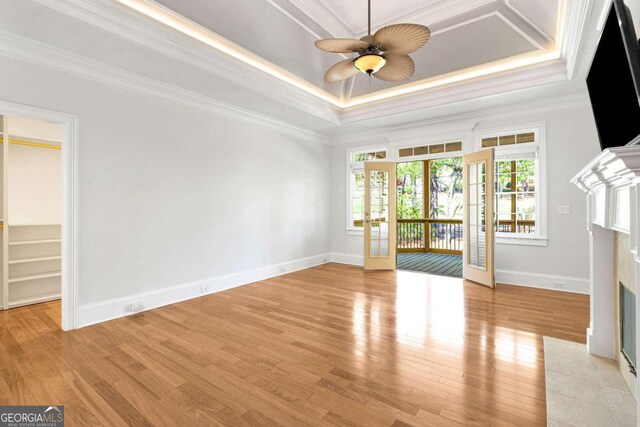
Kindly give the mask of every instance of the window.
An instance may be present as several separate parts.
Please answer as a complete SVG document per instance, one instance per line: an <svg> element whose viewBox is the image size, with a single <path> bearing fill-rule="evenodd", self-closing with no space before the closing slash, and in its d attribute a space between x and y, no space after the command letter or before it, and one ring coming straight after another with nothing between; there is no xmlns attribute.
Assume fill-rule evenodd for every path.
<svg viewBox="0 0 640 427"><path fill-rule="evenodd" d="M387 156L386 149L376 149L372 150L353 152L349 154L350 165L349 172L349 195L348 206L349 210L347 228L358 230L364 228L364 161L385 160Z"/></svg>
<svg viewBox="0 0 640 427"><path fill-rule="evenodd" d="M546 232L545 222L546 215L541 194L544 190L543 181L544 176L541 174L544 148L541 137L543 125L539 127L517 132L496 132L479 136L477 145L479 149L493 147L495 151L495 220L496 238L498 243L516 243L545 244Z"/></svg>
<svg viewBox="0 0 640 427"><path fill-rule="evenodd" d="M536 190L535 186L536 168L536 159L517 158L517 159L496 161L496 231L500 233L516 233L532 235L536 233Z"/></svg>

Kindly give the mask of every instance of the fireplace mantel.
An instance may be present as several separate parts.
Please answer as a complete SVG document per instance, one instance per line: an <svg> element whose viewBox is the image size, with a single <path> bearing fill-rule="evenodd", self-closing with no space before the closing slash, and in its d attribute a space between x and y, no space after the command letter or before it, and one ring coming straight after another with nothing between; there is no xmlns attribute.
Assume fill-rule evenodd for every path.
<svg viewBox="0 0 640 427"><path fill-rule="evenodd" d="M587 193L587 229L591 231L594 224L606 229L620 231L630 235L630 245L632 253L637 259L638 233L638 223L636 203L637 188L640 183L640 146L611 148L603 151L574 176L571 182Z"/></svg>
<svg viewBox="0 0 640 427"><path fill-rule="evenodd" d="M590 236L590 287L591 307L590 326L587 333L587 344L589 352L598 356L614 359L620 352L616 338L618 319L615 307L616 285L614 281L614 231L629 234L629 255L634 261L635 276L633 285L637 294L640 289L640 257L638 253L640 214L639 204L640 186L640 146L610 148L603 151L584 167L571 181L586 193L587 209L587 230ZM636 297L636 354L640 355L640 295Z"/></svg>

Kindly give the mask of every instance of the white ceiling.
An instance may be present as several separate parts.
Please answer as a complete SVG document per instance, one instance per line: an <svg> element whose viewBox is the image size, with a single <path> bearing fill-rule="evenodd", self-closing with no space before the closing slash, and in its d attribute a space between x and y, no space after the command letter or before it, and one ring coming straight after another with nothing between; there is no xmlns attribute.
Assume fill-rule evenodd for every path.
<svg viewBox="0 0 640 427"><path fill-rule="evenodd" d="M319 51L313 44L318 38L339 37L360 37L366 33L367 19L367 0L209 0L155 0L160 4L317 86L346 99L406 83L387 83L359 74L344 84L328 85L322 80L326 69L348 56ZM432 38L424 48L412 55L416 65L416 72L410 82L431 78L523 54L555 47L559 0L372 0L372 33L382 26L394 23L407 22L428 25L432 30Z"/></svg>
<svg viewBox="0 0 640 427"><path fill-rule="evenodd" d="M293 2L309 1L312 6L325 5L325 0L146 0L157 10L157 2L253 53L251 57L260 57L289 72L284 76L271 73L277 66L266 70L205 41L130 7L139 0L3 0L3 12L0 16L0 54L136 91L182 100L186 103L235 114L246 111L250 118L298 131L326 133L341 126L402 121L410 113L415 121L424 118L427 110L439 115L445 106L515 94L519 91L535 87L536 94L575 75L580 33L591 0L566 0L568 13L562 18L567 36L550 55L536 55L532 61L511 59L526 52L541 53L554 46L555 25L548 16L557 6L557 0L520 1L516 0L435 0L409 18L394 20L390 8L387 17L393 22L422 22L430 26L434 34L426 47L412 55L417 64L416 74L408 86L386 90L392 85L360 75L343 85L325 85L322 78L326 68L341 59L340 55L323 52L312 46L316 39L330 37L331 14L314 15L315 9L300 10ZM479 74L474 67L505 58L512 68L484 67ZM459 70L467 70L452 77L442 75ZM395 3L385 0L385 5L399 11ZM321 88L344 98L327 95ZM550 93L558 92L556 85Z"/></svg>

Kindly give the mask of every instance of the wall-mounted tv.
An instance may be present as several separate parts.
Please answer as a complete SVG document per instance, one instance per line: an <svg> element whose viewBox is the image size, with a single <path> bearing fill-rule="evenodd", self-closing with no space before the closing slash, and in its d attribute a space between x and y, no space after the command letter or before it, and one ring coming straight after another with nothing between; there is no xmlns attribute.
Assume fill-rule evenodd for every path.
<svg viewBox="0 0 640 427"><path fill-rule="evenodd" d="M629 11L622 0L614 0L601 36L598 47L587 78L587 85L602 149L640 143L640 47Z"/></svg>

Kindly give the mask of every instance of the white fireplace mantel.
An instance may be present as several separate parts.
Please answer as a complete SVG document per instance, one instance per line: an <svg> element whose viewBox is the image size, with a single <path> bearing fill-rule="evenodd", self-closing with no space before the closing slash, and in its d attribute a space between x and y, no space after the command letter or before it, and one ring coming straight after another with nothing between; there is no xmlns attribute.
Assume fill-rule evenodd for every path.
<svg viewBox="0 0 640 427"><path fill-rule="evenodd" d="M590 231L592 223L607 229L616 230L630 234L632 251L637 253L637 236L635 212L635 189L640 182L640 146L612 148L605 150L601 153L588 164L570 181L587 193L587 226ZM634 229L632 233L632 222Z"/></svg>
<svg viewBox="0 0 640 427"><path fill-rule="evenodd" d="M638 238L640 219L639 199L640 189L640 146L610 148L603 151L583 168L571 181L587 194L587 229L590 235L590 280L591 314L587 338L589 352L600 357L615 358L620 352L616 338L616 327L619 321L615 308L616 285L614 281L614 230L629 235L630 256L634 261L635 277L633 287L636 291L636 354L640 355L640 291L640 258L638 254Z"/></svg>

